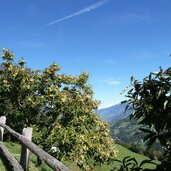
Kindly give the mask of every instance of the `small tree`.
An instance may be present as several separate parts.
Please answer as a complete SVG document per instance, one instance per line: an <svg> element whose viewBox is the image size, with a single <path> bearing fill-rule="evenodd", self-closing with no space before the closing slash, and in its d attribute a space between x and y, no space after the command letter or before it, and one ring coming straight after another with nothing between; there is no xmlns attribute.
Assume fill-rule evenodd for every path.
<svg viewBox="0 0 171 171"><path fill-rule="evenodd" d="M157 139L165 150L164 159L161 164L160 169L163 170L169 170L171 167L171 67L164 71L161 67L159 72L153 72L149 74L149 76L144 78L142 82L140 82L132 77L131 80L131 85L129 90L127 94L129 105L128 103L128 108L134 110L130 117L138 120L140 125L143 126L139 129L146 134L144 140L146 140L149 146L153 144Z"/></svg>
<svg viewBox="0 0 171 171"><path fill-rule="evenodd" d="M35 71L29 68L25 67L25 62L22 58L17 64L14 61L14 57L13 53L6 49L3 49L2 58L5 61L0 64L0 116L4 115L7 116L7 124L19 132L26 126L30 126L34 127L33 141L35 142L61 160L66 158L74 160L80 166L88 170L89 168L86 163L89 158L93 158L95 163L101 163L108 162L114 159L116 156L117 151L109 132L109 128L107 123L103 121L95 114L93 112L97 107L99 102L93 99L93 92L91 88L87 83L89 75L85 72L79 75L78 77L59 73L60 67L55 64L50 65L49 67L42 71L37 70ZM54 146L59 150L52 151L50 147Z"/></svg>

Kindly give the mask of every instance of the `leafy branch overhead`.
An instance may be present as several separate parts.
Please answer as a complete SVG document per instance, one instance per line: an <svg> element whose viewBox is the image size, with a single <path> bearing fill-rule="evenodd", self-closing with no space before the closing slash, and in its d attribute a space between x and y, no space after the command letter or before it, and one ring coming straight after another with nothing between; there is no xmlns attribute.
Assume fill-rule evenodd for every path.
<svg viewBox="0 0 171 171"><path fill-rule="evenodd" d="M132 77L131 80L131 84L126 96L128 99L128 104L127 108L132 109L133 113L130 117L136 119L141 126L140 130L145 133L146 133L146 137L144 139L150 147L155 141L159 141L162 146L165 150L164 158L165 166L169 168L171 165L171 68L164 70L160 67L159 72L151 72L148 77L145 77L142 82L139 81Z"/></svg>

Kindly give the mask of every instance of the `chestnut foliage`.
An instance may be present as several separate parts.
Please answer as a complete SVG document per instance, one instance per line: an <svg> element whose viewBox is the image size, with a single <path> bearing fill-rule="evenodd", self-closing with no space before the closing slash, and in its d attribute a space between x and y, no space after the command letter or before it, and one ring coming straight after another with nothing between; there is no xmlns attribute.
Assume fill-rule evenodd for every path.
<svg viewBox="0 0 171 171"><path fill-rule="evenodd" d="M77 76L73 76L59 73L60 67L56 64L51 65L43 71L30 69L25 66L25 60L21 59L18 63L15 63L14 58L14 54L10 51L6 49L2 49L2 57L3 61L0 66L0 115L7 116L7 124L20 133L23 127L30 126L34 128L33 141L57 158L61 160L74 160L78 165L86 170L90 169L87 163L88 159L92 158L95 164L101 164L105 162L109 162L116 158L117 151L110 135L108 124L104 121L100 120L99 116L92 112L97 109L99 102L93 99L93 92L90 86L87 82L89 75L85 72ZM58 149L56 152L51 150L52 145Z"/></svg>

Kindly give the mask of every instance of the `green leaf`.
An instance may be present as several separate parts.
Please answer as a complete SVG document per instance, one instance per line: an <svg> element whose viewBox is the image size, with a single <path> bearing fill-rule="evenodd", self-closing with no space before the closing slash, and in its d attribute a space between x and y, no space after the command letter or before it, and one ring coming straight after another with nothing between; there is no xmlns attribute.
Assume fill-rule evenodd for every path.
<svg viewBox="0 0 171 171"><path fill-rule="evenodd" d="M143 131L141 132L149 133L149 134L153 133L153 131L149 129L143 128L139 128L139 130Z"/></svg>
<svg viewBox="0 0 171 171"><path fill-rule="evenodd" d="M149 159L145 159L147 160L143 160L140 164L139 167L141 167L145 164L151 164L158 165L156 163Z"/></svg>

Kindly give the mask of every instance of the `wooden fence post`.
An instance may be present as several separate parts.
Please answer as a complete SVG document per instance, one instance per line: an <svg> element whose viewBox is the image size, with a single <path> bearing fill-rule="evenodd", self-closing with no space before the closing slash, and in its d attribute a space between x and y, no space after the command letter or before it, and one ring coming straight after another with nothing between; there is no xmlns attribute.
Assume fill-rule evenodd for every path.
<svg viewBox="0 0 171 171"><path fill-rule="evenodd" d="M2 127L8 131L9 133L15 137L25 146L33 153L42 160L46 162L45 163L55 171L70 171L70 169L68 168L61 162L49 154L32 142L24 137L24 136L18 133L9 127L9 126L2 123L0 123L0 127ZM1 151L0 153L1 155Z"/></svg>
<svg viewBox="0 0 171 171"><path fill-rule="evenodd" d="M3 141L3 138L4 128L0 127L0 141ZM6 124L6 117L5 116L1 116L0 119L0 123Z"/></svg>
<svg viewBox="0 0 171 171"><path fill-rule="evenodd" d="M22 146L21 154L20 163L21 165L24 170L25 171L27 171L29 167L29 158L30 150L28 149L23 145ZM28 127L29 128L24 128L22 134L25 138L31 141L32 139L32 128Z"/></svg>

